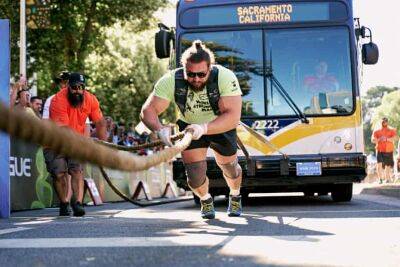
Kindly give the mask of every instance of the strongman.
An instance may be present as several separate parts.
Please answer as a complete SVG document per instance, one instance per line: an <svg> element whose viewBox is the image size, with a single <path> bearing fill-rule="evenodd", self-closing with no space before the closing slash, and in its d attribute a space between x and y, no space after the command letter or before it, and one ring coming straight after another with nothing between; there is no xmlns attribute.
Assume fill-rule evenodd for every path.
<svg viewBox="0 0 400 267"><path fill-rule="evenodd" d="M182 152L182 156L186 171L188 185L200 199L202 217L206 219L215 219L215 211L212 198L209 192L209 181L206 175L207 166L206 157L208 148L213 149L216 160L230 189L228 216L240 216L242 209L240 190L242 178L242 169L238 163L237 152L236 129L241 116L242 95L238 80L234 73L225 67L214 64L214 54L200 41L194 41L192 45L182 54L181 63L183 67L170 71L159 80L142 108L141 119L149 128L157 133L159 138L167 145L171 146L171 135L170 128L162 125L158 117L161 113L167 109L172 101L179 109L179 119L177 123L181 131L190 129L193 133L193 140L188 148Z"/></svg>

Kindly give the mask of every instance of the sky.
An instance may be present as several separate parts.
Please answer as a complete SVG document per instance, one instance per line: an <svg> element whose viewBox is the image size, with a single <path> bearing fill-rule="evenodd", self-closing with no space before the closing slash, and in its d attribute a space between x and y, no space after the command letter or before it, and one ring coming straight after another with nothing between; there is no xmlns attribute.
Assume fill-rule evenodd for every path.
<svg viewBox="0 0 400 267"><path fill-rule="evenodd" d="M376 65L364 65L361 88L361 93L365 94L368 89L374 86L382 85L392 87L396 86L400 87L400 0L353 0L354 10L354 17L359 17L362 25L368 27L372 30L373 42L378 45L380 54L379 60ZM173 7L162 14L161 18L163 23L169 26L175 26L176 21L175 10ZM170 0L175 6L176 0Z"/></svg>

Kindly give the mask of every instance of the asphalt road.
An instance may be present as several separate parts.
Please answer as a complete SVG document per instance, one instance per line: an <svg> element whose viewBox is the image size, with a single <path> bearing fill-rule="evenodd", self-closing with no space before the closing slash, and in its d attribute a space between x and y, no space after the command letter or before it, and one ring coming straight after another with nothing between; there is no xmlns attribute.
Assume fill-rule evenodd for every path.
<svg viewBox="0 0 400 267"><path fill-rule="evenodd" d="M10 220L0 220L0 266L198 266L396 266L400 266L400 199L371 195L355 195L351 203L333 203L329 197L275 196L268 195L251 198L241 218L230 218L225 214L226 204L223 198L216 201L217 211L217 219L206 221L201 219L197 208L191 201L145 208L139 208L127 203L115 203L97 207L87 207L88 216L82 218L57 218L58 209L51 209L13 213Z"/></svg>

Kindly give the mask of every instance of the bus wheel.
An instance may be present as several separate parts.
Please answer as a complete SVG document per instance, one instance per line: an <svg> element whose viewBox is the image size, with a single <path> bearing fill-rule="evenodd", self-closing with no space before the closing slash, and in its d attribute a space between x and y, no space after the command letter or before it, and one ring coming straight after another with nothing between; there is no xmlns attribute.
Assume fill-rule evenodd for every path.
<svg viewBox="0 0 400 267"><path fill-rule="evenodd" d="M340 184L334 185L334 186L331 193L332 200L335 202L346 202L351 201L352 197L353 189L353 184L351 183L349 184Z"/></svg>

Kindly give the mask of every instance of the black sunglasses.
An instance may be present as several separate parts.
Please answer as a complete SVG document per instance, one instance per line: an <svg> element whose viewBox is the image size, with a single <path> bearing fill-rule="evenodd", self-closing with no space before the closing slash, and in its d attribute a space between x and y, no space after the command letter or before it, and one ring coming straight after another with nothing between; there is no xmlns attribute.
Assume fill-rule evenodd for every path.
<svg viewBox="0 0 400 267"><path fill-rule="evenodd" d="M70 86L70 89L74 91L83 90L85 89L85 86L80 84L81 85L78 85Z"/></svg>
<svg viewBox="0 0 400 267"><path fill-rule="evenodd" d="M187 76L191 78L195 78L196 76L200 78L204 78L206 77L208 72L187 72Z"/></svg>

